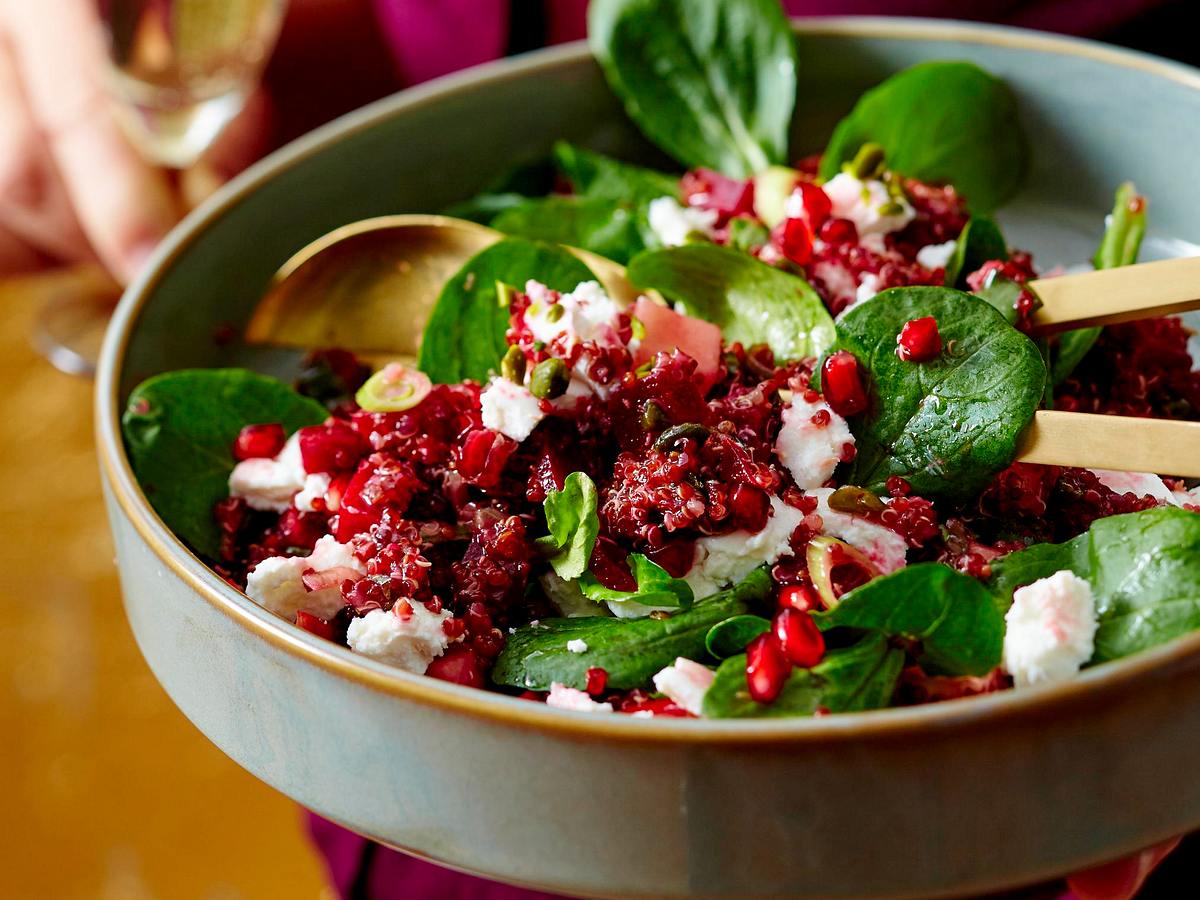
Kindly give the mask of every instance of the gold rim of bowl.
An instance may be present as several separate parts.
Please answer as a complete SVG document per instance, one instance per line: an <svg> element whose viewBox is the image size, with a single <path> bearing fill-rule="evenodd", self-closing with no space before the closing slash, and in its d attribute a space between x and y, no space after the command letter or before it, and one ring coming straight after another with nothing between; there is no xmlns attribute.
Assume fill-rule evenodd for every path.
<svg viewBox="0 0 1200 900"><path fill-rule="evenodd" d="M144 274L127 291L110 326L101 355L95 398L97 450L106 483L122 512L159 559L203 599L274 648L366 688L438 709L569 737L639 743L707 744L829 743L910 737L923 729L941 735L957 729L1002 724L1017 717L1052 717L1070 705L1102 703L1115 693L1135 689L1144 678L1164 678L1200 664L1200 632L1084 672L1067 683L1018 691L1004 691L959 701L825 717L766 720L663 720L572 714L511 697L456 685L391 668L306 632L264 610L222 580L165 527L137 485L121 440L119 389L122 365L134 323L163 274L215 221L275 175L344 138L408 110L430 104L477 84L500 83L588 56L585 44L579 42L489 64L408 90L398 98L385 99L324 126L247 170L195 211L158 250ZM946 41L1012 47L1096 60L1115 67L1138 70L1200 91L1200 70L1088 41L998 26L906 19L833 17L795 21L796 30L805 35Z"/></svg>

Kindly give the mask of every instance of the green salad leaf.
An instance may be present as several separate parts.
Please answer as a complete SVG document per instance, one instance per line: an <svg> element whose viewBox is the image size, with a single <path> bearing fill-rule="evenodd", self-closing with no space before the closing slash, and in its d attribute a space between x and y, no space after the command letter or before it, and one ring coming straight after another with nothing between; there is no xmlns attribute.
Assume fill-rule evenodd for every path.
<svg viewBox="0 0 1200 900"><path fill-rule="evenodd" d="M1117 188L1113 209L1100 244L1093 258L1093 265L1097 270L1136 264L1146 227L1145 203L1140 198L1133 183L1127 181ZM1066 332L1059 336L1052 363L1052 381L1056 386L1066 379L1092 348L1102 331L1101 327L1090 327Z"/></svg>
<svg viewBox="0 0 1200 900"><path fill-rule="evenodd" d="M484 382L496 368L507 348L505 337L510 313L498 300L496 282L521 286L529 279L536 279L554 290L571 291L581 282L597 279L590 269L574 255L562 247L517 237L509 237L483 250L470 259L442 288L425 328L419 352L419 366L434 382L447 384L469 379Z"/></svg>
<svg viewBox="0 0 1200 900"><path fill-rule="evenodd" d="M584 596L596 602L625 602L630 601L649 607L690 607L695 598L691 587L685 580L671 576L667 571L642 554L635 553L629 555L629 563L638 586L636 591L622 591L609 588L600 583L590 572L583 574L578 583Z"/></svg>
<svg viewBox="0 0 1200 900"><path fill-rule="evenodd" d="M529 200L500 212L492 221L492 227L507 234L585 249L623 264L655 242L644 209L631 203L599 197L557 195Z"/></svg>
<svg viewBox="0 0 1200 900"><path fill-rule="evenodd" d="M444 214L489 225L500 212L522 204L533 198L545 195L554 189L557 175L556 168L551 159L543 157L509 166L489 182L479 194L467 200L453 204L443 210Z"/></svg>
<svg viewBox="0 0 1200 900"><path fill-rule="evenodd" d="M717 671L716 678L704 697L702 711L707 718L775 718L813 715L819 708L833 712L848 712L879 708L889 705L904 661L904 651L890 647L881 635L869 635L851 647L830 651L818 665L810 669L794 669L779 696L773 703L762 705L750 698L746 685L746 656L742 654L725 660Z"/></svg>
<svg viewBox="0 0 1200 900"><path fill-rule="evenodd" d="M122 429L133 470L152 506L167 526L201 555L216 559L220 546L220 531L213 517L214 504L228 495L228 478L235 464L231 446L245 425L279 423L289 435L301 427L322 423L329 413L322 405L299 394L276 379L241 369L178 370L152 377L138 386L131 394L122 418Z"/></svg>
<svg viewBox="0 0 1200 900"><path fill-rule="evenodd" d="M1066 568L1089 582L1095 595L1099 622L1092 664L1120 658L1162 643L1200 628L1200 514L1169 506L1095 520L1087 532L1060 545L1042 544L1006 556L993 562L990 585L1004 605L1010 604L1013 590Z"/></svg>
<svg viewBox="0 0 1200 900"><path fill-rule="evenodd" d="M1000 664L1006 626L990 592L977 580L940 563L920 563L903 568L889 575L874 579L844 595L832 609L813 615L822 630L840 627L868 630L890 637L900 637L921 642L920 663L929 670L951 675L985 675Z"/></svg>
<svg viewBox="0 0 1200 900"><path fill-rule="evenodd" d="M999 227L992 219L982 216L973 216L967 223L956 242L955 251L946 267L944 282L945 286L967 290L967 276L990 260L1007 260L1009 255L1007 244Z"/></svg>
<svg viewBox="0 0 1200 900"><path fill-rule="evenodd" d="M568 475L561 491L549 491L543 503L544 510L550 534L536 541L540 546L551 552L548 561L558 576L565 580L576 579L585 573L599 532L598 497L595 484L585 472L577 471Z"/></svg>
<svg viewBox="0 0 1200 900"><path fill-rule="evenodd" d="M949 288L911 287L890 289L849 310L839 319L837 349L847 350L856 357L864 373L871 408L851 420L858 451L846 481L883 494L889 476L905 477L919 495L965 502L983 489L995 473L1012 463L1021 434L1038 408L1046 381L1046 367L1035 343L1009 325L985 300ZM906 321L932 315L937 321L945 350L936 360L918 364L900 360L895 353L896 337Z"/></svg>
<svg viewBox="0 0 1200 900"><path fill-rule="evenodd" d="M724 659L743 652L748 643L756 637L770 630L772 625L769 620L757 615L744 614L731 617L713 626L709 631L705 639L705 645L711 655L718 659Z"/></svg>
<svg viewBox="0 0 1200 900"><path fill-rule="evenodd" d="M748 604L765 599L770 589L770 577L760 568L737 585L670 617L628 619L601 617L550 619L516 629L509 637L491 672L494 683L523 689L548 690L554 681L580 689L585 686L587 668L602 667L608 674L608 686L619 690L648 686L652 676L679 657L702 661L706 658L705 637L713 624L748 611ZM580 654L567 649L567 642L581 639L588 647Z"/></svg>
<svg viewBox="0 0 1200 900"><path fill-rule="evenodd" d="M588 30L591 47L612 88L630 116L648 138L686 166L710 168L742 179L786 159L788 131L797 94L795 35L777 0L593 0L588 7Z"/></svg>
<svg viewBox="0 0 1200 900"><path fill-rule="evenodd" d="M834 323L819 296L803 278L784 272L735 249L705 242L644 252L633 259L626 273L636 288L658 290L688 314L719 325L726 343L739 341L748 346L765 341L780 361L819 356L835 339Z"/></svg>
<svg viewBox="0 0 1200 900"><path fill-rule="evenodd" d="M633 203L645 203L663 196L679 198L679 181L677 177L608 157L560 140L553 147L553 158L560 174L568 180L577 195Z"/></svg>
<svg viewBox="0 0 1200 900"><path fill-rule="evenodd" d="M850 114L839 123L822 157L820 174L825 180L836 176L843 163L851 161L864 143L875 142L885 149L888 167L903 175L930 182L952 184L967 199L975 213L989 213L1014 196L1024 178L1029 151L1018 116L1016 98L1007 84L972 63L953 61L919 63L895 75L862 96Z"/></svg>

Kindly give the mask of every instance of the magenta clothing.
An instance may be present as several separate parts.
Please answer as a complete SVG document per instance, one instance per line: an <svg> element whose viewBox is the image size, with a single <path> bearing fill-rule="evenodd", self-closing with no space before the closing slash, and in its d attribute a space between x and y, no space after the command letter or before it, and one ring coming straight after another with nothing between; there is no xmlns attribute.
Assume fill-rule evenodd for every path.
<svg viewBox="0 0 1200 900"><path fill-rule="evenodd" d="M380 24L395 57L398 70L406 84L413 84L503 56L508 37L509 0L373 0ZM839 15L884 15L956 18L1000 23L1081 36L1100 36L1136 15L1160 6L1164 0L976 0L968 5L958 0L782 0L784 8L793 16ZM587 0L548 0L545 5L550 43L558 43L585 37Z"/></svg>
<svg viewBox="0 0 1200 900"><path fill-rule="evenodd" d="M508 40L509 0L373 0L381 28L393 52L398 72L406 85L416 84L464 68L503 57ZM376 845L310 813L309 830L326 863L329 876L339 895L347 900L551 900L553 895L516 888L453 872ZM968 6L959 0L783 0L784 8L793 16L836 15L895 15L956 18L995 22L1082 36L1104 35L1122 22L1160 5L1161 0L977 0ZM587 0L546 0L546 32L552 44L585 37Z"/></svg>

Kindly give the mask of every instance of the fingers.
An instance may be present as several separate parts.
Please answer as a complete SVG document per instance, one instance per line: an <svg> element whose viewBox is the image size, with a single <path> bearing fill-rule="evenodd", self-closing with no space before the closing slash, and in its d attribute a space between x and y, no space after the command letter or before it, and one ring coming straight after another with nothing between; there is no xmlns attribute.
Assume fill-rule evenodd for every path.
<svg viewBox="0 0 1200 900"><path fill-rule="evenodd" d="M1131 900L1157 865L1178 845L1180 838L1176 838L1121 859L1101 865L1069 877L1066 882L1078 900Z"/></svg>
<svg viewBox="0 0 1200 900"><path fill-rule="evenodd" d="M33 122L8 43L0 32L0 227L5 231L3 252L0 256L0 271L11 272L35 260L42 264L47 261L72 262L95 259L75 217L64 187L40 132Z"/></svg>
<svg viewBox="0 0 1200 900"><path fill-rule="evenodd" d="M176 205L164 175L150 167L133 151L109 113L103 90L105 55L102 32L92 3L79 0L1 0L33 116L42 131L83 230L102 260L118 277L128 281L177 218Z"/></svg>

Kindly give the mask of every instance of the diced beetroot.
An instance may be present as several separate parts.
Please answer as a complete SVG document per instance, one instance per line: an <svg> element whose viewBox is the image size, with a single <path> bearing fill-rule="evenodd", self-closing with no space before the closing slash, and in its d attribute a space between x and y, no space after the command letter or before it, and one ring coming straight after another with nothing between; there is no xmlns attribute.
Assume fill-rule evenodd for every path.
<svg viewBox="0 0 1200 900"><path fill-rule="evenodd" d="M822 188L809 182L800 181L797 185L797 190L801 193L803 207L810 229L815 233L829 219L832 209L832 205L828 196Z"/></svg>
<svg viewBox="0 0 1200 900"><path fill-rule="evenodd" d="M631 313L643 325L645 332L634 355L634 365L641 365L654 359L656 353L662 351L670 353L677 348L698 362L696 374L703 380L703 391L707 391L720 378L722 341L720 329L714 324L676 312L645 297L639 297Z"/></svg>
<svg viewBox="0 0 1200 900"><path fill-rule="evenodd" d="M444 654L430 662L425 675L454 683L479 688L485 687L482 664L474 650L464 645L450 647Z"/></svg>
<svg viewBox="0 0 1200 900"><path fill-rule="evenodd" d="M287 438L282 425L276 423L259 425L248 425L242 428L234 444L233 451L234 458L239 461L254 458L273 458L282 450Z"/></svg>
<svg viewBox="0 0 1200 900"><path fill-rule="evenodd" d="M296 614L295 624L301 628L317 636L330 640L335 640L335 630L332 623L301 609Z"/></svg>
<svg viewBox="0 0 1200 900"><path fill-rule="evenodd" d="M299 438L300 450L305 471L312 473L349 471L354 468L370 448L366 441L354 428L344 422L332 419L323 424L300 429Z"/></svg>
<svg viewBox="0 0 1200 900"><path fill-rule="evenodd" d="M685 174L681 181L681 194L688 205L717 211L724 219L742 214L754 215L754 180L736 180L707 169L696 169Z"/></svg>

